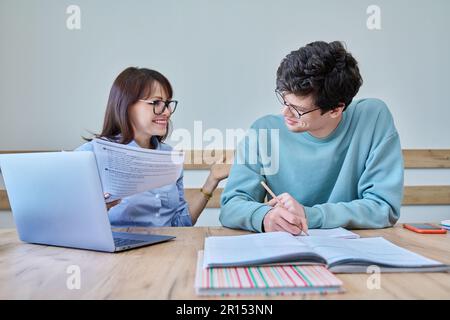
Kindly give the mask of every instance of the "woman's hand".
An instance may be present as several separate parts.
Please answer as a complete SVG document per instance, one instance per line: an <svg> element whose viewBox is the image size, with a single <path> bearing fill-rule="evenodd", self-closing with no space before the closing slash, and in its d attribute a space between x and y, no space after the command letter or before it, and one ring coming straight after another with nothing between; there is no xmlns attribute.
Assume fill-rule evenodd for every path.
<svg viewBox="0 0 450 320"><path fill-rule="evenodd" d="M224 153L221 160L219 160L212 165L210 169L210 173L208 179L211 182L217 186L219 182L228 177L231 166L230 164L227 164L227 157L226 153Z"/></svg>
<svg viewBox="0 0 450 320"><path fill-rule="evenodd" d="M206 206L208 201L217 187L220 181L228 177L230 168L230 164L223 164L225 158L218 162L212 165L208 176L202 188L202 192L198 192L195 197L190 201L189 206L189 210L193 224L195 224L198 218L203 210Z"/></svg>
<svg viewBox="0 0 450 320"><path fill-rule="evenodd" d="M111 202L106 202L106 206L108 211L110 211L108 210L115 206L121 202L121 199L116 200ZM104 193L104 199L107 200L110 196L110 194L108 193Z"/></svg>
<svg viewBox="0 0 450 320"><path fill-rule="evenodd" d="M212 165L210 171L210 176L218 183L222 180L228 177L230 168L231 165L227 164L221 164L215 163L217 164Z"/></svg>
<svg viewBox="0 0 450 320"><path fill-rule="evenodd" d="M217 187L219 183L219 182L228 177L231 165L222 163L216 163L211 166L210 172L204 185L203 188L204 191L210 194L212 194Z"/></svg>
<svg viewBox="0 0 450 320"><path fill-rule="evenodd" d="M212 194L217 187L220 181L221 181L229 176L229 173L231 165L229 164L224 163L226 160L225 155L224 155L222 160L217 162L211 166L209 175L208 176L202 189L208 193Z"/></svg>

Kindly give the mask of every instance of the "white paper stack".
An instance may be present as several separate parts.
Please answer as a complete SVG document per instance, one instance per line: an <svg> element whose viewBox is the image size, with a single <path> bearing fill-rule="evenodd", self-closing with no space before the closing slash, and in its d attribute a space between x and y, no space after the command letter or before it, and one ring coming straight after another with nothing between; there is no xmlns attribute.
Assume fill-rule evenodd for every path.
<svg viewBox="0 0 450 320"><path fill-rule="evenodd" d="M93 145L98 169L102 183L103 191L111 195L108 202L167 185L176 183L182 172L184 160L184 153L180 151L164 151L139 148L111 142L99 139L93 139Z"/></svg>

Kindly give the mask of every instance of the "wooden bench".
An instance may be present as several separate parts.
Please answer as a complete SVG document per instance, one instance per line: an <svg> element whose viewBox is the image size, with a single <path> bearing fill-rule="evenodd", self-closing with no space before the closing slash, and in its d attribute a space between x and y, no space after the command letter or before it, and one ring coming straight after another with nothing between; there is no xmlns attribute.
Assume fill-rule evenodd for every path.
<svg viewBox="0 0 450 320"><path fill-rule="evenodd" d="M425 185L421 186L405 186L404 193L403 205L407 206L422 205L450 205L450 185ZM403 151L405 169L450 169L450 149L441 149L427 150L419 149L415 150L409 149ZM186 153L186 162L184 166L184 170L208 170L215 159L219 158L215 151L207 150L191 150ZM212 199L207 203L207 208L220 208L220 198L223 188L218 188L214 193ZM8 200L6 190L0 190L0 210L10 210L10 206ZM234 152L226 149L223 153L228 164L223 164L230 169ZM200 188L185 188L185 196L188 201L195 193L199 192ZM0 154L11 153L34 152L40 151L0 151Z"/></svg>

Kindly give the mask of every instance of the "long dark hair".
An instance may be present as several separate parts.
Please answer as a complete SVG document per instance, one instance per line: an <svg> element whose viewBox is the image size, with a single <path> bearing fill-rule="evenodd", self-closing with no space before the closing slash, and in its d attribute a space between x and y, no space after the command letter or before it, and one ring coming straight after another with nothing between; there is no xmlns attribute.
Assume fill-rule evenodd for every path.
<svg viewBox="0 0 450 320"><path fill-rule="evenodd" d="M111 88L104 119L103 128L100 134L93 134L97 138L103 138L114 141L120 136L118 143L127 144L133 140L134 134L128 113L129 107L135 103L140 99L148 99L151 95L157 85L161 85L170 100L173 96L173 90L171 85L167 78L157 71L144 68L128 67L120 73L114 82ZM169 120L165 136L157 136L158 141L162 142L170 135L171 123ZM93 139L83 138L89 142Z"/></svg>

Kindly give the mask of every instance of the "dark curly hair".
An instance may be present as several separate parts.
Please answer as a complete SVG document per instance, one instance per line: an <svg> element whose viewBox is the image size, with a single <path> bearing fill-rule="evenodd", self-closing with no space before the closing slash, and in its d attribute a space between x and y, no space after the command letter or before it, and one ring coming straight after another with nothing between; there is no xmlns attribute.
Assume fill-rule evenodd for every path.
<svg viewBox="0 0 450 320"><path fill-rule="evenodd" d="M329 43L321 41L317 41L309 44L287 55L282 61L277 71L277 80L276 82L277 90L284 92L292 93L299 96L306 96L312 94L316 106L320 108L323 113L333 109L341 103L345 103L345 108L349 105L361 86L363 81L359 71L358 64L354 57L346 50L342 42L336 41Z"/></svg>

